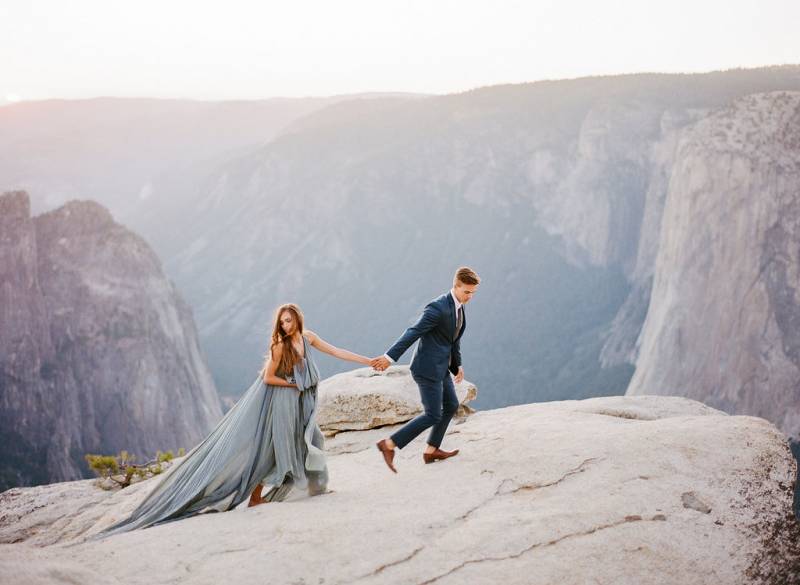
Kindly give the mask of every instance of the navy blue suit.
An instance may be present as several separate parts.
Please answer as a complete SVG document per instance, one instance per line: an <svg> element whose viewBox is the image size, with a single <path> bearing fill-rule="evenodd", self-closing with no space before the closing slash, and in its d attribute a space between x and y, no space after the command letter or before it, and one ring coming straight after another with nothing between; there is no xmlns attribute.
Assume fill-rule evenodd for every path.
<svg viewBox="0 0 800 585"><path fill-rule="evenodd" d="M401 449L428 427L432 427L428 443L438 449L448 425L458 406L454 385L449 373L457 374L461 363L460 340L466 328L466 315L462 304L462 325L459 331L455 332L456 322L455 304L449 291L428 303L418 321L404 332L386 354L396 362L415 341L420 340L412 359L410 368L415 381L419 386L424 412L392 435L392 440Z"/></svg>

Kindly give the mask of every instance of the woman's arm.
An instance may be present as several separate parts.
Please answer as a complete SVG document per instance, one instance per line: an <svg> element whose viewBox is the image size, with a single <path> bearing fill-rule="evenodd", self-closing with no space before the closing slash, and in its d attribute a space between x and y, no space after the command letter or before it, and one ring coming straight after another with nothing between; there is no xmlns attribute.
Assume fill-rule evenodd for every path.
<svg viewBox="0 0 800 585"><path fill-rule="evenodd" d="M329 344L312 331L306 330L304 334L311 345L317 349L323 352L343 360L358 363L364 365L371 365L371 360L365 356L348 351Z"/></svg>
<svg viewBox="0 0 800 585"><path fill-rule="evenodd" d="M281 358L283 349L279 344L271 348L270 358L266 366L262 371L262 378L265 384L286 387L296 387L296 385L289 382L283 378L277 376L276 371Z"/></svg>

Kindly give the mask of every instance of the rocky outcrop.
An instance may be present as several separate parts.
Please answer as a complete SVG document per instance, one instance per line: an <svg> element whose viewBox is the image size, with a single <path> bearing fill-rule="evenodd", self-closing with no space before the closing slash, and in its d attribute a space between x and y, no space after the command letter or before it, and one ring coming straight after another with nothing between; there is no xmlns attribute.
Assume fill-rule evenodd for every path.
<svg viewBox="0 0 800 585"><path fill-rule="evenodd" d="M776 92L746 96L700 120L682 139L670 180L663 216L649 307L640 338L636 370L627 392L632 395L648 393L685 395L723 410L765 417L796 438L800 433L800 241L800 92Z"/></svg>
<svg viewBox="0 0 800 585"><path fill-rule="evenodd" d="M162 271L158 258L140 237L114 222L108 211L94 202L78 201L31 219L28 195L23 192L10 192L0 197L0 452L0 490L10 486L80 478L85 472L85 453L126 450L145 458L159 449L189 448L202 438L221 415L219 399L198 343L191 312Z"/></svg>
<svg viewBox="0 0 800 585"><path fill-rule="evenodd" d="M781 433L764 419L728 415L687 399L645 396L544 403L479 412L450 427L444 446L462 449L457 457L428 466L421 461L423 436L397 454L398 476L389 473L373 444L387 429L343 432L327 442L332 492L313 498L295 492L286 502L200 516L88 543L84 538L128 513L158 482L151 479L116 493L102 491L86 481L10 490L0 496L0 542L0 571L9 580L37 585L58 579L86 583L166 583L268 580L273 583L436 583L583 584L587 582L687 585L796 582L800 573L797 525L791 516L791 487L795 464Z"/></svg>
<svg viewBox="0 0 800 585"><path fill-rule="evenodd" d="M418 387L412 377L408 366L392 366L382 373L376 372L370 368L363 368L335 375L322 381L319 387L318 415L317 420L322 430L330 433L346 430L362 430L401 423L410 420L422 412ZM464 416L473 411L467 404L477 397L477 387L465 380L456 385L456 392L459 399L460 406L456 416Z"/></svg>

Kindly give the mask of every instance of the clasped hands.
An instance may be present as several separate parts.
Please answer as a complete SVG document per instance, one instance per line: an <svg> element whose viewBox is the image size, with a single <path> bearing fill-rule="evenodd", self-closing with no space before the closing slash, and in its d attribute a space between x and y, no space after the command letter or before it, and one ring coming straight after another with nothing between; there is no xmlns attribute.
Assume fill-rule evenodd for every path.
<svg viewBox="0 0 800 585"><path fill-rule="evenodd" d="M390 365L390 361L384 356L380 356L371 359L370 364L373 369L377 371L383 371L387 369Z"/></svg>
<svg viewBox="0 0 800 585"><path fill-rule="evenodd" d="M377 371L383 371L387 369L391 363L385 356L381 356L370 359L370 364L373 369ZM464 376L464 371L462 366L459 366L458 372L454 377L455 383L462 383Z"/></svg>

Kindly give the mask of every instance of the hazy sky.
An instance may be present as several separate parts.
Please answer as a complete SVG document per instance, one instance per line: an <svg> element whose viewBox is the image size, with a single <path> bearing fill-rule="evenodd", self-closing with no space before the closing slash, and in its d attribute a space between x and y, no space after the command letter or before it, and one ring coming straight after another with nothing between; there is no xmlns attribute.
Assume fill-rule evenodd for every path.
<svg viewBox="0 0 800 585"><path fill-rule="evenodd" d="M0 7L0 100L87 97L105 95L217 99L340 94L367 91L446 93L492 84L643 71L685 72L800 62L800 0L682 0L651 2L644 0L473 1L469 0L349 0L260 2L176 0L122 2L113 0L2 0Z"/></svg>

